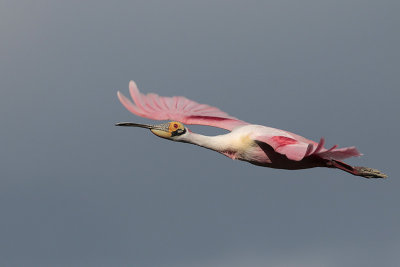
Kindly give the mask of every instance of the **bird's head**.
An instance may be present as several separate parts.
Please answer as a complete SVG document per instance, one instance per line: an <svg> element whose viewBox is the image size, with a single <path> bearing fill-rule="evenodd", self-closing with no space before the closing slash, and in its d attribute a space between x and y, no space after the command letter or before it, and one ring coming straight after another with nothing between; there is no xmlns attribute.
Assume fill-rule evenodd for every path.
<svg viewBox="0 0 400 267"><path fill-rule="evenodd" d="M156 125L141 124L126 122L121 122L116 124L116 126L120 126L137 127L150 129L151 132L156 135L160 137L168 139L177 140L188 132L187 128L181 123L180 122L172 121L174 122L169 122Z"/></svg>

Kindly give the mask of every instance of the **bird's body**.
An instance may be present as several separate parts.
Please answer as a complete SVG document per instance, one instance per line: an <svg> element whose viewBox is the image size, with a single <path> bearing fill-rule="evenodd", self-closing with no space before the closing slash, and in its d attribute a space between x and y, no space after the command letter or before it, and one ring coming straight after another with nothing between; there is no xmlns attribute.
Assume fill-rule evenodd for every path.
<svg viewBox="0 0 400 267"><path fill-rule="evenodd" d="M187 136L182 136L181 138L177 138L175 141L191 143L197 145L219 152L232 159L246 161L257 165L275 168L281 168L285 166L280 162L272 161L270 157L273 157L272 153L266 153L256 142L257 137L262 136L284 136L290 138L290 133L288 132L273 128L260 125L247 125L243 126L240 126L228 133L222 135L212 136L206 136L190 132ZM285 169L293 169L294 166L288 163Z"/></svg>
<svg viewBox="0 0 400 267"><path fill-rule="evenodd" d="M127 126L147 128L160 137L179 142L190 143L216 151L232 159L246 161L253 164L266 167L291 170L318 167L325 167L341 169L354 175L370 178L385 178L386 175L375 169L363 167L352 167L339 160L361 155L355 147L336 148L336 145L329 149L324 148L324 138L318 143L293 133L286 131L265 126L252 124L234 118L214 107L194 102L184 97L163 97L153 94L144 95L139 92L135 83L130 81L130 93L135 103L135 105L118 91L118 96L122 104L130 111L138 116L158 120L177 120L159 125L150 125L131 123L118 123L117 126ZM225 134L214 136L207 136L191 132L181 123L205 125L222 128L231 131Z"/></svg>

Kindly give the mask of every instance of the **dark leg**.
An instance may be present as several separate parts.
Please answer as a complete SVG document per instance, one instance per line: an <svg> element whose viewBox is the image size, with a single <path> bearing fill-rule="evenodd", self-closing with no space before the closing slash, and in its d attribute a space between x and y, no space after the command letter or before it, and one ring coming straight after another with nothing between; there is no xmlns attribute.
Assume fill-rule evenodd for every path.
<svg viewBox="0 0 400 267"><path fill-rule="evenodd" d="M379 170L366 167L354 166L354 167L340 161L331 159L333 160L328 160L326 161L327 167L333 168L337 168L357 176L360 176L366 178L387 178L387 175L379 171Z"/></svg>

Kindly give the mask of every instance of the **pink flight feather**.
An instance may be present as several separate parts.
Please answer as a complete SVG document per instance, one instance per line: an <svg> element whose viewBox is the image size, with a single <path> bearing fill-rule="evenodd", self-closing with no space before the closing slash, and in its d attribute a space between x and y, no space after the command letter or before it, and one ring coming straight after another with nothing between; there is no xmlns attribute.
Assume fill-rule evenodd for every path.
<svg viewBox="0 0 400 267"><path fill-rule="evenodd" d="M129 87L130 94L134 102L133 103L121 93L118 91L118 97L122 104L131 112L139 116L154 120L174 120L179 121L185 124L193 124L211 126L222 128L228 130L232 130L238 126L247 125L247 123L231 116L215 107L195 102L182 96L168 97L162 97L152 93L145 95L139 91L135 82L131 81L130 80Z"/></svg>

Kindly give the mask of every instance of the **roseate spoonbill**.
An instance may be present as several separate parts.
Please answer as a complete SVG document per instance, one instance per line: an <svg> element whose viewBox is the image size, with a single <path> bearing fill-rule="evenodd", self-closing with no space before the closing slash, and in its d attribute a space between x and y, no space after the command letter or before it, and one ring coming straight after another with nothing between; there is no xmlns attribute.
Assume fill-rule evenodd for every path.
<svg viewBox="0 0 400 267"><path fill-rule="evenodd" d="M364 167L351 166L339 160L351 157L363 155L354 147L337 148L337 144L327 150L324 146L325 142L323 138L318 143L287 131L259 125L250 124L231 116L215 107L198 103L181 96L167 97L162 97L152 93L145 95L139 91L134 81L130 81L129 90L134 103L118 91L118 97L123 106L135 115L154 120L172 120L174 121L155 125L141 124L126 122L117 123L116 126L124 126L139 127L148 129L154 134L160 137L174 141L194 144L203 147L219 152L230 158L249 162L256 165L273 168L293 170L320 167L336 168L358 176L369 178L387 178L385 174L375 169ZM212 136L205 136L191 132L184 124L206 125L225 129L231 132L222 135Z"/></svg>

